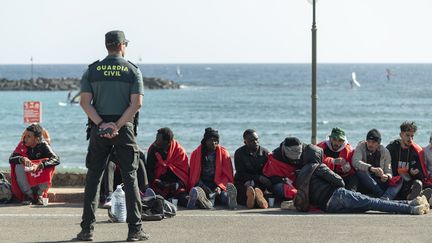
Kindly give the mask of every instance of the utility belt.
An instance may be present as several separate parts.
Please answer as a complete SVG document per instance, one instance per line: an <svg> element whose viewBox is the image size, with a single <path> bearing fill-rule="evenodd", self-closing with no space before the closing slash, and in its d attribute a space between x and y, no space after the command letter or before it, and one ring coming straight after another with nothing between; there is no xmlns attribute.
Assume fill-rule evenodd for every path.
<svg viewBox="0 0 432 243"><path fill-rule="evenodd" d="M114 122L118 121L121 117L121 115L100 115L104 122ZM91 129L94 125L95 128L97 126L89 117L86 126L86 140L89 140L90 136ZM137 132L139 121L139 112L137 112L134 116L130 122L132 122L134 127L134 135L137 136Z"/></svg>

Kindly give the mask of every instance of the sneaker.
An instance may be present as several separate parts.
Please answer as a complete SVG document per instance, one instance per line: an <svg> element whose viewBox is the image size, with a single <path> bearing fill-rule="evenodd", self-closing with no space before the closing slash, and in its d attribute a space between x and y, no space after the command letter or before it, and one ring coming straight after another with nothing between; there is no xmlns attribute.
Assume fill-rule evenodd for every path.
<svg viewBox="0 0 432 243"><path fill-rule="evenodd" d="M254 207L256 198L256 194L254 188L252 186L248 186L246 190L246 195L247 199L246 200L246 204L247 208L252 209Z"/></svg>
<svg viewBox="0 0 432 243"><path fill-rule="evenodd" d="M420 194L421 196L425 196L427 200L431 200L430 199L432 196L432 190L431 188L427 188L423 190L422 191Z"/></svg>
<svg viewBox="0 0 432 243"><path fill-rule="evenodd" d="M199 206L205 209L212 209L213 207L213 203L208 199L204 190L200 187L195 187L197 192L197 200L199 204Z"/></svg>
<svg viewBox="0 0 432 243"><path fill-rule="evenodd" d="M77 239L81 241L93 241L93 232L89 230L81 230L81 232L77 234Z"/></svg>
<svg viewBox="0 0 432 243"><path fill-rule="evenodd" d="M141 229L140 231L132 233L129 233L127 239L128 242L141 241L145 241L150 239L150 234L149 234L145 232Z"/></svg>
<svg viewBox="0 0 432 243"><path fill-rule="evenodd" d="M231 183L227 183L227 187L228 201L228 205L229 209L233 209L237 208L237 200L236 202L237 194L237 190L235 186Z"/></svg>
<svg viewBox="0 0 432 243"><path fill-rule="evenodd" d="M105 201L102 207L105 209L110 209L112 205L112 200L111 202L112 198L112 193L110 193L105 200Z"/></svg>
<svg viewBox="0 0 432 243"><path fill-rule="evenodd" d="M419 180L414 180L414 181L411 187L411 191L407 196L407 200L412 200L418 196L419 196L422 191L422 182Z"/></svg>
<svg viewBox="0 0 432 243"><path fill-rule="evenodd" d="M281 209L286 210L296 210L296 208L295 208L293 200L289 200L291 201L282 201L281 204Z"/></svg>
<svg viewBox="0 0 432 243"><path fill-rule="evenodd" d="M38 205L43 205L43 197L42 196L38 196L33 200L33 204Z"/></svg>
<svg viewBox="0 0 432 243"><path fill-rule="evenodd" d="M198 192L197 188L199 187L193 187L190 191L187 206L188 209L194 209L195 207L198 196Z"/></svg>
<svg viewBox="0 0 432 243"><path fill-rule="evenodd" d="M420 196L418 197L417 197L414 199L410 201L409 200L409 205L412 206L416 206L428 203L428 201L425 196Z"/></svg>
<svg viewBox="0 0 432 243"><path fill-rule="evenodd" d="M255 188L256 197L256 201L258 206L263 209L267 209L268 207L268 203L265 198L264 195L263 191L259 188Z"/></svg>

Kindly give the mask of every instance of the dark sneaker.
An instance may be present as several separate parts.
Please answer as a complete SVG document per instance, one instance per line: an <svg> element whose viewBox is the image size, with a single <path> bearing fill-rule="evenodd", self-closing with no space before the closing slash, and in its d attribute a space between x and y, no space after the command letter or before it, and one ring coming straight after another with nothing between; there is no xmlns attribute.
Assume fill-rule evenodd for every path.
<svg viewBox="0 0 432 243"><path fill-rule="evenodd" d="M246 190L246 195L247 199L246 200L246 204L247 208L251 209L253 208L255 204L256 194L254 188L252 186L248 186Z"/></svg>
<svg viewBox="0 0 432 243"><path fill-rule="evenodd" d="M81 241L93 241L93 232L88 230L80 230L82 231L78 234L77 235L77 239Z"/></svg>
<svg viewBox="0 0 432 243"><path fill-rule="evenodd" d="M213 207L213 203L208 199L204 190L200 187L194 187L196 188L197 196L197 200L199 204L199 206L205 209L212 209Z"/></svg>
<svg viewBox="0 0 432 243"><path fill-rule="evenodd" d="M149 234L145 232L141 229L140 231L133 233L129 233L127 239L128 242L141 241L145 241L150 239L150 234Z"/></svg>
<svg viewBox="0 0 432 243"><path fill-rule="evenodd" d="M190 191L187 206L188 209L194 209L195 207L198 196L198 193L197 188L199 187L193 187Z"/></svg>
<svg viewBox="0 0 432 243"><path fill-rule="evenodd" d="M422 191L420 194L420 196L425 196L428 201L429 201L432 196L432 190L431 188L427 188L423 190Z"/></svg>
<svg viewBox="0 0 432 243"><path fill-rule="evenodd" d="M422 190L422 182L419 180L414 180L414 181L411 187L411 191L407 196L407 200L412 200L419 196Z"/></svg>
<svg viewBox="0 0 432 243"><path fill-rule="evenodd" d="M255 188L256 197L256 201L258 206L263 209L267 209L268 207L268 203L265 198L264 195L263 191L259 188Z"/></svg>
<svg viewBox="0 0 432 243"><path fill-rule="evenodd" d="M105 200L105 201L102 207L105 209L110 209L112 205L112 201L111 203L112 197L112 193L110 193Z"/></svg>
<svg viewBox="0 0 432 243"><path fill-rule="evenodd" d="M33 204L38 205L43 205L43 197L41 196L37 196L34 200Z"/></svg>
<svg viewBox="0 0 432 243"><path fill-rule="evenodd" d="M228 207L229 209L233 209L237 208L237 200L236 202L237 194L237 190L235 186L231 183L227 183L227 187L228 201Z"/></svg>

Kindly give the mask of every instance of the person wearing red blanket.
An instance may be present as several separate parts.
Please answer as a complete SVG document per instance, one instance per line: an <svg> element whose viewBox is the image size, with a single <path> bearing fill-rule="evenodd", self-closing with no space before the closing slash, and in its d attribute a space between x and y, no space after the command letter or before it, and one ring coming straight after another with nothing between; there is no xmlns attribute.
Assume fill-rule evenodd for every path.
<svg viewBox="0 0 432 243"><path fill-rule="evenodd" d="M37 124L32 124L26 128L24 137L10 156L9 161L11 168L11 173L12 191L15 197L25 204L34 203L40 205L42 204L42 196L47 193L48 188L51 186L51 181L55 166L60 163L59 157L54 153L46 141L43 140L43 128Z"/></svg>
<svg viewBox="0 0 432 243"><path fill-rule="evenodd" d="M268 155L268 159L263 169L263 174L271 180L272 186L272 190L271 190L275 197L284 200L289 200L293 199L297 192L294 183L296 179L295 173L297 169L297 165L301 159L301 155L303 151L303 145L298 138L292 137L287 137L283 141L278 148Z"/></svg>
<svg viewBox="0 0 432 243"><path fill-rule="evenodd" d="M332 128L332 130L328 140L320 142L317 146L322 148L324 153L323 163L327 165L331 170L340 175L343 179L345 183L345 188L353 191L357 191L358 183L358 179L356 175L356 172L352 163L353 150L351 146L348 142L344 130L338 127Z"/></svg>
<svg viewBox="0 0 432 243"><path fill-rule="evenodd" d="M209 209L213 207L213 203L209 199L213 200L214 199L224 205L226 205L231 209L237 208L237 203L236 199L237 195L237 191L233 183L233 171L232 162L228 151L219 144L219 136L218 131L209 127L205 129L205 133L200 145L192 152L190 160L190 174L188 186L190 190L189 195L189 200L187 204L187 208L192 209L197 205L199 207Z"/></svg>
<svg viewBox="0 0 432 243"><path fill-rule="evenodd" d="M155 142L150 146L148 150L146 168L150 186L157 194L162 195L165 199L172 198L178 199L178 204L182 206L186 207L188 199L186 198L188 194L187 191L187 185L189 178L189 172L188 157L185 150L178 141L175 140L172 130L166 127L158 129Z"/></svg>
<svg viewBox="0 0 432 243"><path fill-rule="evenodd" d="M385 147L389 150L391 157L391 164L393 176L401 176L403 179L402 187L396 199L406 200L405 199L411 200L422 193L423 186L430 185L428 172L424 160L424 152L421 147L414 142L414 136L417 130L417 125L412 121L405 121L400 126L400 138L392 141Z"/></svg>

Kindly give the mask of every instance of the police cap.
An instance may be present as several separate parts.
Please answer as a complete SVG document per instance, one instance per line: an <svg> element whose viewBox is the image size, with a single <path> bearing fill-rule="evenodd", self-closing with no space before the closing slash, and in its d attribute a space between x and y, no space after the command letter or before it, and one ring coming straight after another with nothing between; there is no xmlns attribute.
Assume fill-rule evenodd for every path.
<svg viewBox="0 0 432 243"><path fill-rule="evenodd" d="M108 32L105 35L105 44L108 45L116 44L121 43L128 42L130 41L125 38L125 35L123 31L116 30Z"/></svg>

